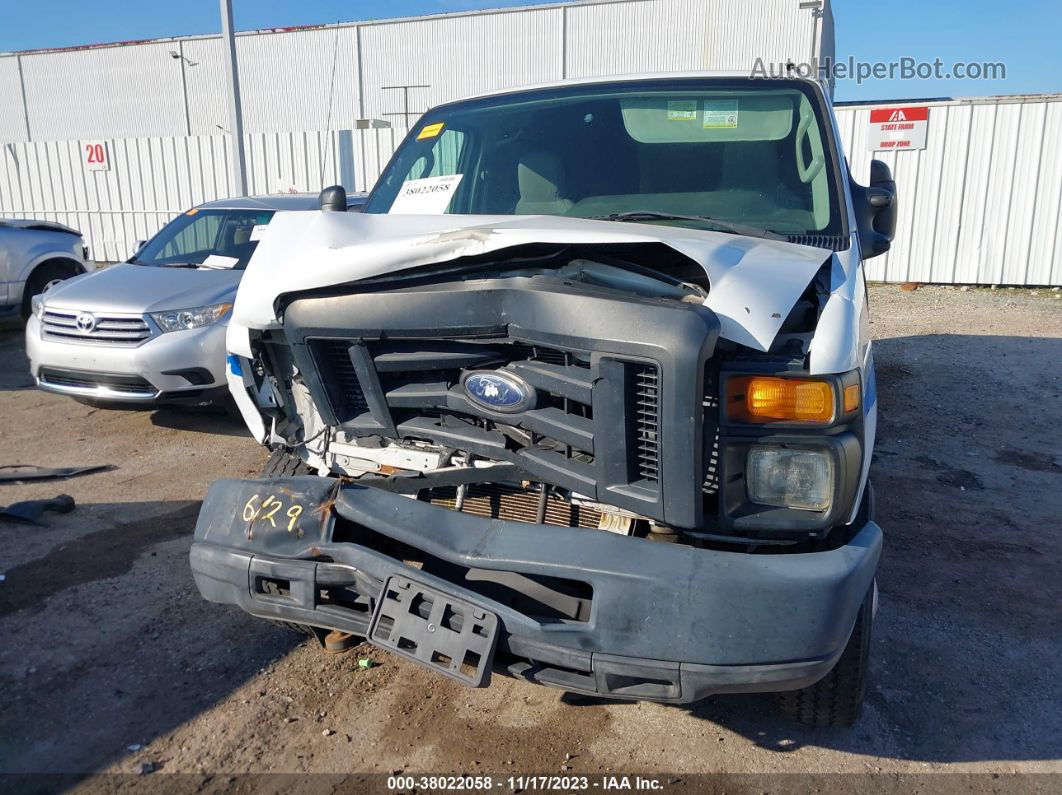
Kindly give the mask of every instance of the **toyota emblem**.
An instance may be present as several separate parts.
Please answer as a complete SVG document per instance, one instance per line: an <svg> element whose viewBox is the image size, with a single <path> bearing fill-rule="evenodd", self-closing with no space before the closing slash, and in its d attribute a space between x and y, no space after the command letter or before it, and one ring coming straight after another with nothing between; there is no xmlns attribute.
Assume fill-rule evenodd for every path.
<svg viewBox="0 0 1062 795"><path fill-rule="evenodd" d="M76 320L76 326L79 332L86 334L90 333L95 329L96 323L96 319L93 314L86 312L82 312L77 315Z"/></svg>

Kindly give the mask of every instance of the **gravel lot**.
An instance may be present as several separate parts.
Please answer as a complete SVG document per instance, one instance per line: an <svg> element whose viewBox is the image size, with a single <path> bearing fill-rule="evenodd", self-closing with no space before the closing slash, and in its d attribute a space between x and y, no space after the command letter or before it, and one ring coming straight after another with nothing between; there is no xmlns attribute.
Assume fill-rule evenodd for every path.
<svg viewBox="0 0 1062 795"><path fill-rule="evenodd" d="M872 681L864 714L853 730L808 730L779 719L765 696L719 697L691 707L595 702L499 677L491 689L474 691L365 646L346 656L328 656L272 625L200 600L189 575L187 554L199 501L211 479L256 473L265 456L236 423L221 415L170 411L128 412L97 410L32 389L20 331L0 331L0 464L115 465L110 471L58 482L0 486L0 504L67 493L78 501L77 510L38 527L0 522L0 694L0 772L130 772L150 763L155 781L174 771L209 777L244 772L560 772L636 771L646 773L753 772L777 783L779 772L889 772L892 783L923 772L1062 772L1062 374L1062 303L1059 292L876 287L871 292L881 411L874 477L887 546L879 575L880 607L873 644ZM357 659L370 655L381 665L360 671Z"/></svg>

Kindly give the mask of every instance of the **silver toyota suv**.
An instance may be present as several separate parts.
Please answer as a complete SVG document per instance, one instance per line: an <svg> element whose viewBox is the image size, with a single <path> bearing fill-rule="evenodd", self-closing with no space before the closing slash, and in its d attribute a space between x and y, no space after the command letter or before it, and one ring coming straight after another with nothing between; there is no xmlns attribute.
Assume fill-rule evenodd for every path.
<svg viewBox="0 0 1062 795"><path fill-rule="evenodd" d="M317 194L292 194L218 200L202 204L179 215L136 251L130 260L68 283L57 284L35 300L26 330L26 348L34 378L41 389L68 395L93 405L147 405L170 403L201 405L229 399L225 373L225 329L240 280L262 232L277 210L318 210ZM361 197L347 196L347 210L360 209Z"/></svg>

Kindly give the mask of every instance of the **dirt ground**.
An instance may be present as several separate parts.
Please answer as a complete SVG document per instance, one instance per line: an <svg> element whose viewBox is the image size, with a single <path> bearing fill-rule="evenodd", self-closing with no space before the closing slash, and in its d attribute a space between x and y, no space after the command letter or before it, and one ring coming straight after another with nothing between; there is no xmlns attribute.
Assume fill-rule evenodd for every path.
<svg viewBox="0 0 1062 795"><path fill-rule="evenodd" d="M153 783L175 772L211 777L248 772L559 773L642 772L676 776L715 772L778 774L790 772L914 774L928 772L1062 772L1062 301L1060 292L874 287L871 296L881 411L873 475L886 545L879 576L880 608L874 631L871 684L862 718L852 730L808 730L775 716L768 696L720 697L686 708L643 703L603 703L499 677L487 690L471 690L367 646L333 657L270 624L200 599L191 580L187 556L199 500L212 479L256 473L265 456L238 424L221 415L172 411L124 412L97 410L34 389L27 374L20 330L0 331L0 464L113 465L113 470L63 481L0 486L0 504L69 493L79 507L38 527L0 521L0 772L154 772ZM374 658L378 667L359 669L361 657Z"/></svg>

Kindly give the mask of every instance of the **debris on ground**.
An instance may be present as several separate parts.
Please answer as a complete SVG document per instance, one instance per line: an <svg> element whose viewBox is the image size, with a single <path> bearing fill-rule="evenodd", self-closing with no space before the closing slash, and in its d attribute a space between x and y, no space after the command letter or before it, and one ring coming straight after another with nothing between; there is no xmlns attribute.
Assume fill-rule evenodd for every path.
<svg viewBox="0 0 1062 795"><path fill-rule="evenodd" d="M361 669L369 669L376 666L377 664L373 659L369 658L361 658L358 662L358 667Z"/></svg>
<svg viewBox="0 0 1062 795"><path fill-rule="evenodd" d="M51 499L45 499L31 500L14 503L9 506L0 506L0 518L12 520L36 525L41 524L40 520L46 510L63 514L72 512L75 508L75 500L69 495L63 494Z"/></svg>
<svg viewBox="0 0 1062 795"><path fill-rule="evenodd" d="M52 468L29 465L13 464L15 465L0 465L0 483L12 482L17 483L33 480L62 479L99 472L111 471L117 468L112 465L97 465L82 467L74 467Z"/></svg>

